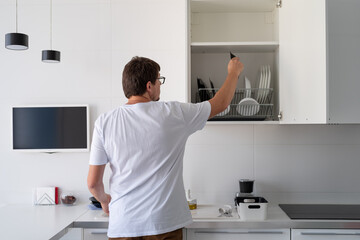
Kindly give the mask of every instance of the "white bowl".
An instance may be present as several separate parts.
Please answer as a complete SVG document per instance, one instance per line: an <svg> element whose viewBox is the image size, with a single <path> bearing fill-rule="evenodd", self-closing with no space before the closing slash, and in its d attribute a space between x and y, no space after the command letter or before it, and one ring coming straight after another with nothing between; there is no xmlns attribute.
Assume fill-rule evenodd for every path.
<svg viewBox="0 0 360 240"><path fill-rule="evenodd" d="M258 113L260 109L260 105L259 104L255 99L251 98L245 98L241 100L236 108L237 111L240 115L245 116L252 116Z"/></svg>

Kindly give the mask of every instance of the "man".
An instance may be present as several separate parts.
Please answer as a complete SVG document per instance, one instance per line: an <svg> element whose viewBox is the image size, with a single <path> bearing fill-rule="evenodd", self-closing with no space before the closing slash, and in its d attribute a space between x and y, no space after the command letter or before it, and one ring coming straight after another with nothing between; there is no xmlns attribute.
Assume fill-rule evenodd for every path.
<svg viewBox="0 0 360 240"><path fill-rule="evenodd" d="M147 58L135 57L123 69L123 90L128 100L127 104L102 115L96 120L93 134L88 177L88 186L90 191L101 204L104 212L109 213L109 222L108 235L109 239L171 239L182 240L182 227L191 223L192 219L186 199L182 175L184 150L187 139L191 134L205 126L207 119L225 110L232 100L236 88L238 77L243 69L243 65L238 58L233 58L228 65L228 75L223 85L211 100L200 103L159 102L160 96L160 87L166 79L160 76L160 66L155 62ZM108 162L112 171L110 179L110 195L104 192L103 177L104 169Z"/></svg>

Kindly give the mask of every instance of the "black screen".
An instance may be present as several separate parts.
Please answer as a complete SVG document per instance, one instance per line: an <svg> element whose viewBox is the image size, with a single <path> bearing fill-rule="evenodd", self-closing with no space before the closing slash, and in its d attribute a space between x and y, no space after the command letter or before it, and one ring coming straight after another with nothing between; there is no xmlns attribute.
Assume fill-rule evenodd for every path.
<svg viewBox="0 0 360 240"><path fill-rule="evenodd" d="M13 108L13 149L87 149L87 108L85 107L17 107Z"/></svg>

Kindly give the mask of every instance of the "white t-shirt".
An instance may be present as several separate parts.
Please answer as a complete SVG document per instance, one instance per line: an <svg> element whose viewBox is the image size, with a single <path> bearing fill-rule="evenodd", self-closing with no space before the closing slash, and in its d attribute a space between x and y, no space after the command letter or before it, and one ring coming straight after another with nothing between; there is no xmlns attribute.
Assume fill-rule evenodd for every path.
<svg viewBox="0 0 360 240"><path fill-rule="evenodd" d="M125 105L99 116L95 123L90 158L90 165L101 165L109 163L112 171L110 179L110 192L112 199L109 205L109 220L108 237L130 237L163 234L181 228L191 223L192 219L186 199L183 181L183 159L186 141L191 134L204 127L211 111L211 104L208 101L196 104L173 102L155 102L139 103L132 105Z"/></svg>

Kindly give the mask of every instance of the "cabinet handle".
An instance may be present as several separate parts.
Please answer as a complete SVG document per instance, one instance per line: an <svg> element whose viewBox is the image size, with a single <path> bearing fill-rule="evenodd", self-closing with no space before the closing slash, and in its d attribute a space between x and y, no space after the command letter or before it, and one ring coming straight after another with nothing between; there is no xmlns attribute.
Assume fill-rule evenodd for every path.
<svg viewBox="0 0 360 240"><path fill-rule="evenodd" d="M283 234L283 232L281 231L248 231L249 234Z"/></svg>
<svg viewBox="0 0 360 240"><path fill-rule="evenodd" d="M360 235L360 233L344 233L328 232L301 232L301 235L321 235L319 236L324 235L322 236L327 235Z"/></svg>
<svg viewBox="0 0 360 240"><path fill-rule="evenodd" d="M107 234L107 230L99 230L95 231L92 231L89 233L94 234Z"/></svg>
<svg viewBox="0 0 360 240"><path fill-rule="evenodd" d="M195 231L195 233L211 233L228 234L283 234L283 232L281 231L248 231L240 232L224 231Z"/></svg>

